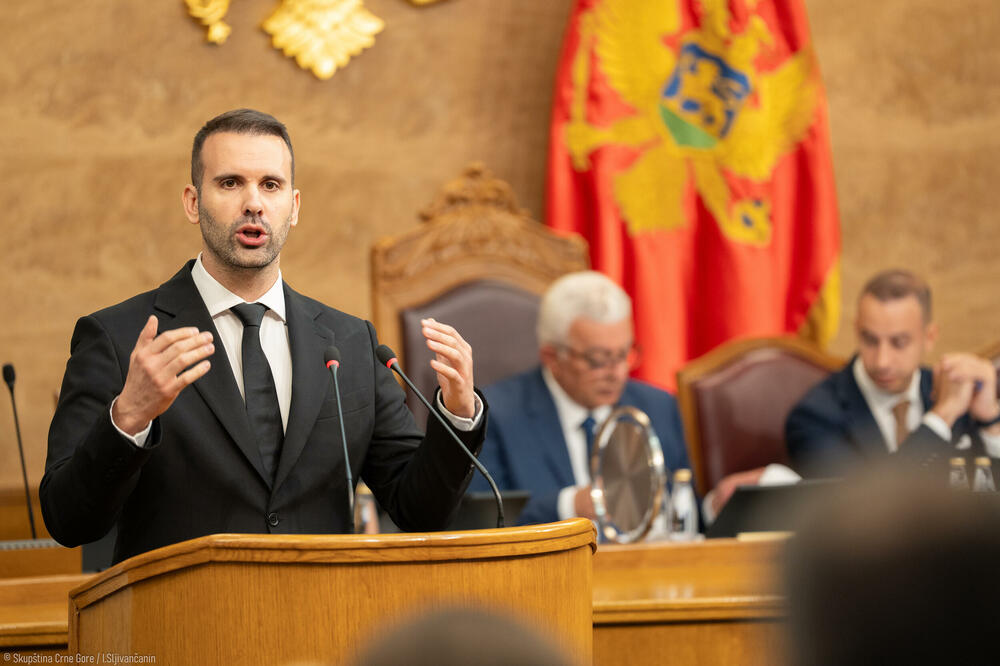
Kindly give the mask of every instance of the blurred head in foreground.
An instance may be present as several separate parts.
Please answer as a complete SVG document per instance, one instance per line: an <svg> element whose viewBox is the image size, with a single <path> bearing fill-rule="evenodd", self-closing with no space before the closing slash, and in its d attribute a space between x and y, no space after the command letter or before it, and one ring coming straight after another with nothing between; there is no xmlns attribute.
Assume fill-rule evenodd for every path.
<svg viewBox="0 0 1000 666"><path fill-rule="evenodd" d="M834 501L813 511L789 546L786 577L788 587L792 664L803 666L849 666L859 664L994 664L1000 661L995 643L996 608L1000 595L1000 578L995 574L1000 560L1000 497L995 494L957 493L927 478L880 467L847 485Z"/></svg>
<svg viewBox="0 0 1000 666"><path fill-rule="evenodd" d="M432 612L406 622L391 630L362 653L355 663L358 666L464 666L472 664L480 666L568 666L573 663L554 643L521 622L503 615L465 608L456 608Z"/></svg>

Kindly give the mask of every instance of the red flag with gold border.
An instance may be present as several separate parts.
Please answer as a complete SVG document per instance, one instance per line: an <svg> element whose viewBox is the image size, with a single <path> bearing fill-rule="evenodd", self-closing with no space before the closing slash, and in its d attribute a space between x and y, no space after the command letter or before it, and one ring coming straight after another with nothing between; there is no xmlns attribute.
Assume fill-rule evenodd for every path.
<svg viewBox="0 0 1000 666"><path fill-rule="evenodd" d="M839 318L839 221L830 152L825 97L802 0L577 0L571 15L557 72L549 153L546 218L552 228L579 232L589 240L592 266L620 283L634 299L636 338L643 355L635 376L673 390L676 372L686 362L733 338L799 333L824 345L834 335Z"/></svg>

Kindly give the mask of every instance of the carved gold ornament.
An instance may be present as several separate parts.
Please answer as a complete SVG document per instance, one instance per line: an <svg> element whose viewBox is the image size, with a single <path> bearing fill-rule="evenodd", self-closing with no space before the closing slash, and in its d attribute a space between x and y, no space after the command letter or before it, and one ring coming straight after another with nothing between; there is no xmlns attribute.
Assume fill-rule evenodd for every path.
<svg viewBox="0 0 1000 666"><path fill-rule="evenodd" d="M283 0L282 5L263 23L263 29L272 36L273 46L282 50L285 55L294 58L300 67L311 70L319 79L328 79L354 56L374 44L374 36L385 28L385 22L368 11L359 0Z"/></svg>
<svg viewBox="0 0 1000 666"><path fill-rule="evenodd" d="M301 68L312 71L319 79L328 79L339 69L345 66L352 57L374 44L374 36L385 28L384 21L367 10L361 0L283 0L274 12L261 26L271 36L273 46L294 59ZM223 21L232 0L184 0L190 15L207 28L206 40L215 44L223 44L231 32L231 27ZM439 0L410 0L415 5L435 3Z"/></svg>
<svg viewBox="0 0 1000 666"><path fill-rule="evenodd" d="M222 20L225 16L229 8L230 0L185 0L190 14L208 28L206 36L207 41L217 44L221 44L225 42L231 31L231 27Z"/></svg>

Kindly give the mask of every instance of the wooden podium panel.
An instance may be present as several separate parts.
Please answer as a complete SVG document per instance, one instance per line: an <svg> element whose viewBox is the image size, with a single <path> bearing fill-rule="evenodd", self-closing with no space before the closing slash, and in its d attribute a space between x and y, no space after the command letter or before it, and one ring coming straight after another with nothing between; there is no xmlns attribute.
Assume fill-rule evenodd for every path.
<svg viewBox="0 0 1000 666"><path fill-rule="evenodd" d="M783 663L785 605L779 578L783 540L755 540L719 539L690 543L666 543L600 547L594 559L594 663L603 666L616 664L710 666L729 664L772 666Z"/></svg>
<svg viewBox="0 0 1000 666"><path fill-rule="evenodd" d="M386 535L300 536L216 535L181 543L134 557L92 578L70 593L69 652L85 654L155 655L158 664L249 664L299 662L343 663L398 620L429 609L450 606L491 608L517 615L557 641L576 659L589 664L592 656L592 563L595 535L591 521L576 519L547 525L479 531Z"/></svg>

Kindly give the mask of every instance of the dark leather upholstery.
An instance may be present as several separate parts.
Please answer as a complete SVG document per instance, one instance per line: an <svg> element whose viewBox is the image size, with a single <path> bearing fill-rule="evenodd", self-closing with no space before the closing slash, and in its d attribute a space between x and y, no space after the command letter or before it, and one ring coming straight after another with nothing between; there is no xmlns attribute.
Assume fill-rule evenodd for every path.
<svg viewBox="0 0 1000 666"><path fill-rule="evenodd" d="M692 389L696 405L703 460L708 488L714 487L725 475L774 463L789 463L783 436L784 424L788 414L809 388L830 374L828 369L783 349L773 348L757 348L749 351L732 362L692 382Z"/></svg>
<svg viewBox="0 0 1000 666"><path fill-rule="evenodd" d="M485 386L533 367L539 363L535 331L540 300L538 296L510 285L490 280L480 280L466 283L419 307L404 309L400 313L407 373L430 400L437 386L436 375L428 363L434 355L428 348L421 333L420 319L430 317L454 326L473 348L475 382L477 386ZM408 389L408 404L422 426L426 420L426 410Z"/></svg>

